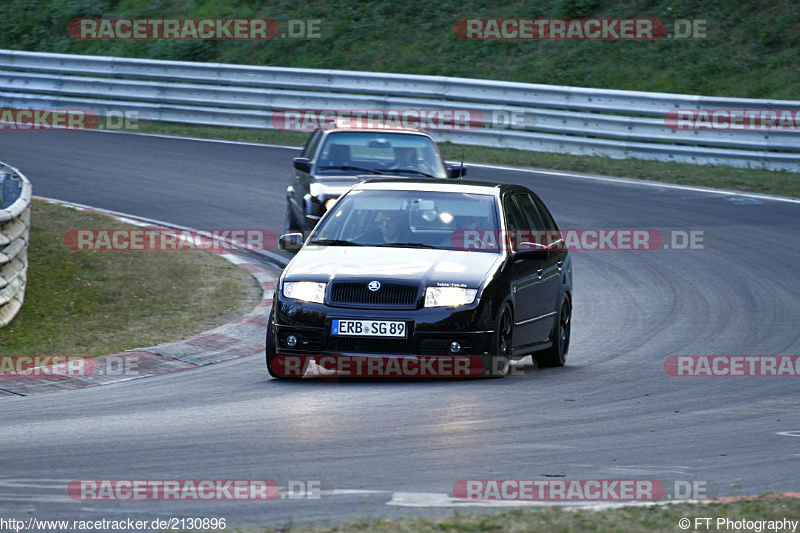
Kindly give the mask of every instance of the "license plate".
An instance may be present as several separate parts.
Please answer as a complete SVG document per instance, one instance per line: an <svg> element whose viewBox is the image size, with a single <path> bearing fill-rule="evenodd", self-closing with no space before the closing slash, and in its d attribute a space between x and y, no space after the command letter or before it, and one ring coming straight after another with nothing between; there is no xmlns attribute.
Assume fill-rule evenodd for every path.
<svg viewBox="0 0 800 533"><path fill-rule="evenodd" d="M332 321L332 327L331 334L341 336L361 336L406 338L406 323L401 321L381 321L367 320L337 319Z"/></svg>

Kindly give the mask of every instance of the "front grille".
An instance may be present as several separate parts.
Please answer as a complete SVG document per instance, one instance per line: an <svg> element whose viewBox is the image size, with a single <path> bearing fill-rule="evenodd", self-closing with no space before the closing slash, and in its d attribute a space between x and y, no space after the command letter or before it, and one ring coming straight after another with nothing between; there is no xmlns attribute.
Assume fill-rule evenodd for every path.
<svg viewBox="0 0 800 533"><path fill-rule="evenodd" d="M331 289L331 304L336 305L343 305L348 306L361 305L374 307L395 308L416 308L418 297L418 286L410 285L387 283L381 285L380 289L373 291L368 289L368 282L333 282Z"/></svg>
<svg viewBox="0 0 800 533"><path fill-rule="evenodd" d="M332 351L371 354L397 354L399 355L412 353L412 338L405 339L369 338L346 337L332 336L329 339L328 349Z"/></svg>

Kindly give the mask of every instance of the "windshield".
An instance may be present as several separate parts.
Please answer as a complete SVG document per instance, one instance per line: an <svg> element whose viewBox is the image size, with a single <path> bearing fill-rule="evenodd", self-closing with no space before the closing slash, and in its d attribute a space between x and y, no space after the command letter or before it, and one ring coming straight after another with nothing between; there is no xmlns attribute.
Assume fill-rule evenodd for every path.
<svg viewBox="0 0 800 533"><path fill-rule="evenodd" d="M357 190L349 193L339 200L330 213L321 221L309 239L310 244L348 246L375 246L444 249L451 250L464 249L455 237L464 230L495 230L499 228L495 199L493 195L482 194L384 190ZM497 253L496 249L486 249L486 253Z"/></svg>
<svg viewBox="0 0 800 533"><path fill-rule="evenodd" d="M328 135L319 154L316 171L317 175L351 173L367 173L446 178L446 172L437 148L434 142L426 136L421 135L377 131L373 132L336 132Z"/></svg>

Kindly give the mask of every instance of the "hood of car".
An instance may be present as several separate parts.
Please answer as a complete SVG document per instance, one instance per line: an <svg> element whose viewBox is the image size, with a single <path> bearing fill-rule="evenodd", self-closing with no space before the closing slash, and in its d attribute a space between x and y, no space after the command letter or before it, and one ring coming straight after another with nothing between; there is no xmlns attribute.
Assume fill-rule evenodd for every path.
<svg viewBox="0 0 800 533"><path fill-rule="evenodd" d="M341 246L307 246L300 251L285 270L284 281L361 281L400 282L423 286L452 285L470 288L479 288L483 280L501 264L502 256L497 253L405 248Z"/></svg>
<svg viewBox="0 0 800 533"><path fill-rule="evenodd" d="M310 186L311 195L317 197L323 195L341 195L354 185L361 182L377 178L412 178L416 179L425 177L409 173L407 174L384 174L332 175L328 174L320 175L315 175Z"/></svg>
<svg viewBox="0 0 800 533"><path fill-rule="evenodd" d="M338 196L342 194L355 184L362 182L376 175L368 175L364 176L360 175L338 176L333 176L327 175L321 178L317 177L310 185L310 192L312 196L317 197L324 195L331 195Z"/></svg>

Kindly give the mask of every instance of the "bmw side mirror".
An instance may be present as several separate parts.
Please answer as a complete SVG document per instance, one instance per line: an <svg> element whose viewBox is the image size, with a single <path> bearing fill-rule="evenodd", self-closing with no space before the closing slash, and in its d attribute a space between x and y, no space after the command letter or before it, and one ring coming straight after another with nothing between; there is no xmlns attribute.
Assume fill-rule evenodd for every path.
<svg viewBox="0 0 800 533"><path fill-rule="evenodd" d="M286 251L298 251L302 246L304 241L304 237L302 233L288 233L280 236L279 241L279 248Z"/></svg>
<svg viewBox="0 0 800 533"><path fill-rule="evenodd" d="M457 179L466 175L467 173L467 168L460 165L448 165L446 169L448 178L453 179Z"/></svg>
<svg viewBox="0 0 800 533"><path fill-rule="evenodd" d="M311 165L308 158L301 157L297 157L293 159L294 168L302 172L309 173L311 169Z"/></svg>

